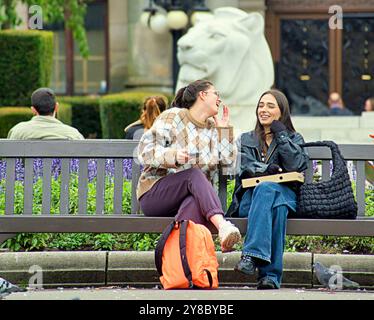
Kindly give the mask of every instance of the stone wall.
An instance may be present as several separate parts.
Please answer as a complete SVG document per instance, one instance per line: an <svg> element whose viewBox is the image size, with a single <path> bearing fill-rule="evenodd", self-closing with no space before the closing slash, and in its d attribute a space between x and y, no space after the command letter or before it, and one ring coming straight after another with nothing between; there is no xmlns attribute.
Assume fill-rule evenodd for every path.
<svg viewBox="0 0 374 320"><path fill-rule="evenodd" d="M292 121L296 130L301 133L306 141L332 140L340 144L373 144L373 139L369 137L369 134L374 134L374 112L364 112L359 116L322 117L313 117L293 116ZM235 135L237 138L242 132L249 131L254 129L256 120L255 113L255 107L235 106L230 106L231 123L234 125Z"/></svg>

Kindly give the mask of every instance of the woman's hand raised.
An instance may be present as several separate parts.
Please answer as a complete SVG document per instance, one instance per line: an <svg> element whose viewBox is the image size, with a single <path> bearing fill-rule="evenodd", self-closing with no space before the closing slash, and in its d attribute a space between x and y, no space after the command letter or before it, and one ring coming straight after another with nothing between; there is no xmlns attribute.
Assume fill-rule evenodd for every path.
<svg viewBox="0 0 374 320"><path fill-rule="evenodd" d="M223 114L221 120L220 118L219 120L217 115L213 116L213 117L215 124L216 127L228 127L229 125L230 116L229 112L229 108L225 105L223 107Z"/></svg>

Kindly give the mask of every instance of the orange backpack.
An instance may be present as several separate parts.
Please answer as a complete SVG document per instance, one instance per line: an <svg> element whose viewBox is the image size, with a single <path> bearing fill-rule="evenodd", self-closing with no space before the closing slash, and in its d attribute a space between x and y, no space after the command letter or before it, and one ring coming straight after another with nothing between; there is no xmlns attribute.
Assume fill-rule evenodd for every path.
<svg viewBox="0 0 374 320"><path fill-rule="evenodd" d="M183 221L174 221L166 228L157 244L155 251L155 259L156 267L160 276L160 280L164 289L203 288L218 288L218 264L213 240L210 232L204 225L198 224L188 220Z"/></svg>

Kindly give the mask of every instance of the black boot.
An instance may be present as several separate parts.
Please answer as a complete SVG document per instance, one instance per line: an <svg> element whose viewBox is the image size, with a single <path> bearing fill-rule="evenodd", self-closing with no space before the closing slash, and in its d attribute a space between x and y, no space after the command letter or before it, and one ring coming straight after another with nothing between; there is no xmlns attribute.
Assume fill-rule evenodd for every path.
<svg viewBox="0 0 374 320"><path fill-rule="evenodd" d="M256 266L254 260L251 256L245 254L241 256L241 259L238 263L234 268L235 271L238 271L248 275L252 275L254 274L256 270Z"/></svg>
<svg viewBox="0 0 374 320"><path fill-rule="evenodd" d="M273 280L269 279L271 278L263 277L265 278L261 278L258 283L257 288L259 290L274 289L278 289L276 285Z"/></svg>

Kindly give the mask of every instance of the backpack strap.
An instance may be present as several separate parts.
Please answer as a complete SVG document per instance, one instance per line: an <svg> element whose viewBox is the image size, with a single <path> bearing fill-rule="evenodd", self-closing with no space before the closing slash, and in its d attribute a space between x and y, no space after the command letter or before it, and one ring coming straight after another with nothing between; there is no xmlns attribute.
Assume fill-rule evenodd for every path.
<svg viewBox="0 0 374 320"><path fill-rule="evenodd" d="M162 270L162 256L165 245L168 238L175 226L178 222L174 221L171 223L166 227L157 243L155 250L155 262L157 270L160 276L162 276L163 275Z"/></svg>
<svg viewBox="0 0 374 320"><path fill-rule="evenodd" d="M188 279L190 288L193 288L192 275L188 262L186 250L186 239L187 229L189 221L187 220L183 220L179 223L181 223L180 232L180 237L179 241L180 247L180 253L183 270L186 278Z"/></svg>
<svg viewBox="0 0 374 320"><path fill-rule="evenodd" d="M207 274L208 279L210 287L211 289L213 285L213 278L210 271L208 269L204 269L204 270Z"/></svg>

